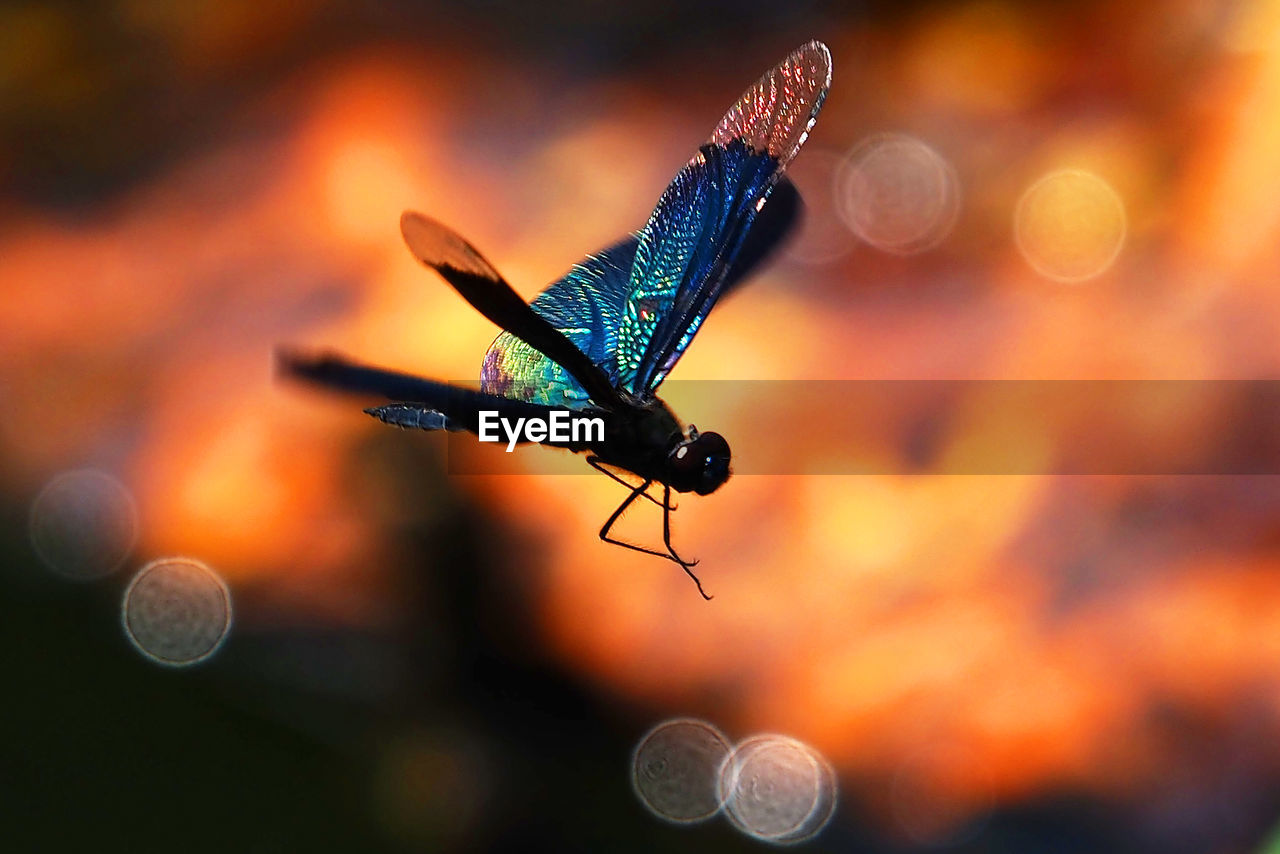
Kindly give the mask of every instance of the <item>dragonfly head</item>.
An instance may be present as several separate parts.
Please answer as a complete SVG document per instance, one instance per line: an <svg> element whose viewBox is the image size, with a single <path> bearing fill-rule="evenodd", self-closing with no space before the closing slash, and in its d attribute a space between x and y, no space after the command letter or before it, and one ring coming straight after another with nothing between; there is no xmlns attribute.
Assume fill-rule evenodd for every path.
<svg viewBox="0 0 1280 854"><path fill-rule="evenodd" d="M729 478L731 453L727 441L719 434L712 432L699 432L696 427L690 426L688 438L677 443L668 454L669 484L679 492L695 492L700 495L708 495L720 487Z"/></svg>

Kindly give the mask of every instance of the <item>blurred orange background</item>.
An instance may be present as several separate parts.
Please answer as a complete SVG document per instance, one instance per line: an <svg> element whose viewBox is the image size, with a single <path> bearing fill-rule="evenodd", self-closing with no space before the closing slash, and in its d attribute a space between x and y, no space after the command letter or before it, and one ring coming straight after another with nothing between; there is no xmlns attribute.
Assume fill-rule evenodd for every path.
<svg viewBox="0 0 1280 854"><path fill-rule="evenodd" d="M831 95L794 172L808 205L807 234L776 264L718 307L672 379L1274 379L1280 369L1280 4L1273 0L1063 4L931 3L880 13L789 18L781 32L705 47L691 39L611 64L596 54L385 35L318 41L336 25L330 6L282 2L165 4L136 0L102 6L134 43L164 52L172 100L132 117L115 59L85 50L82 20L70 5L9 5L0 15L0 97L7 110L0 223L0 450L6 491L31 496L56 472L89 464L118 476L139 503L139 555L194 555L220 570L238 596L275 603L268 617L389 631L408 620L385 527L413 511L379 473L358 473L368 442L416 443L442 454L443 437L392 433L351 404L276 382L270 356L280 343L334 348L369 362L442 379L474 379L494 329L408 255L395 226L403 208L426 211L464 233L529 298L580 258L641 225L665 185L749 82L806 38L823 38L835 58ZM526 448L504 460L512 475L454 478L449 486L490 510L496 532L529 545L502 570L551 656L645 718L697 712L735 731L784 731L816 745L838 768L845 793L873 823L917 843L941 838L967 816L1062 789L1135 806L1166 803L1246 762L1256 778L1280 784L1280 492L1274 476L739 476L709 499L685 498L675 519L677 549L699 557L707 604L674 566L599 543L595 531L623 495L607 478L537 475ZM953 228L934 246L908 255L882 251L838 224L835 173L861 142L887 132L926 143L953 171L960 201ZM1063 170L1085 170L1121 200L1126 227L1116 259L1084 281L1057 281L1034 267L1014 235L1019 199L1039 178ZM678 401L681 417L726 435L739 456L806 442L804 421L760 423L748 401ZM941 448L988 440L981 400L948 401ZM172 115L189 130L141 163L119 149L136 141L118 126L144 120L162 129ZM890 784L906 775L930 794L927 817L904 826ZM627 515L626 535L649 541L661 530L651 506ZM180 93L216 104L209 122L196 122ZM889 423L870 456L902 453ZM74 124L88 104L96 126ZM1244 850L1239 840L1202 850Z"/></svg>

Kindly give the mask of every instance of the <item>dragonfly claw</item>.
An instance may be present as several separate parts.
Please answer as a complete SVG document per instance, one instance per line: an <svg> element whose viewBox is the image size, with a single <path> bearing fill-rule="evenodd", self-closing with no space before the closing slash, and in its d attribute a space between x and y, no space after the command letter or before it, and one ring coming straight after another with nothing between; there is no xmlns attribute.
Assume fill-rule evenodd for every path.
<svg viewBox="0 0 1280 854"><path fill-rule="evenodd" d="M680 564L686 573L694 581L699 593L706 601L710 601L713 597L705 592L699 579L691 570L691 565L696 565L696 561L691 564L687 564L680 560Z"/></svg>
<svg viewBox="0 0 1280 854"><path fill-rule="evenodd" d="M672 560L687 570L688 569L696 566L700 563L700 559L686 560L679 556L668 543L668 553Z"/></svg>

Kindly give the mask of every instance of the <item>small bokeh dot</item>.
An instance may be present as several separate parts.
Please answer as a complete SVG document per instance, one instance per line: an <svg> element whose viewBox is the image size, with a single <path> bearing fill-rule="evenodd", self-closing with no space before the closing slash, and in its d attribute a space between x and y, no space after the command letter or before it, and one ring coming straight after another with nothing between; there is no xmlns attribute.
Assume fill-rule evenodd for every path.
<svg viewBox="0 0 1280 854"><path fill-rule="evenodd" d="M664 722L653 728L640 740L633 754L632 773L633 786L641 802L658 817L677 823L691 823L706 820L718 813L721 807L717 784L721 768L730 751L730 746L724 735L711 724L693 718L680 718Z"/></svg>
<svg viewBox="0 0 1280 854"><path fill-rule="evenodd" d="M1098 276L1111 266L1121 250L1126 236L1127 224L1123 202L1114 189L1099 176L1081 170L1062 170L1045 175L1027 189L1017 205L1014 222L1016 244L1024 259L1040 275L1060 282L1079 282Z"/></svg>
<svg viewBox="0 0 1280 854"><path fill-rule="evenodd" d="M208 659L225 640L231 624L231 603L229 590L221 578L202 562L186 557L157 559L139 571L127 588L122 605L122 619L127 636L140 653L155 662L173 666L186 666Z"/></svg>
<svg viewBox="0 0 1280 854"><path fill-rule="evenodd" d="M959 182L951 165L932 148L920 140L901 134L880 134L864 140L850 152L836 174L836 210L846 226L871 246L891 254L912 255L933 248L951 232L959 213L960 199Z"/></svg>
<svg viewBox="0 0 1280 854"><path fill-rule="evenodd" d="M137 535L137 513L131 493L118 479L93 468L65 472L54 477L44 487L32 504L29 521L29 533L33 549L48 568L63 578L83 581L101 578L121 567L134 545Z"/></svg>

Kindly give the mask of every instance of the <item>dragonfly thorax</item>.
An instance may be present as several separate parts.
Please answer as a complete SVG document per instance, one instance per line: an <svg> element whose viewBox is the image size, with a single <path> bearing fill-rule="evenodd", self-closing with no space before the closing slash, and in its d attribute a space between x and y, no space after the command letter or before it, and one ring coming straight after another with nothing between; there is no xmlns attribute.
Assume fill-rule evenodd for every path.
<svg viewBox="0 0 1280 854"><path fill-rule="evenodd" d="M669 407L656 396L645 400L628 400L632 405L614 413L607 423L604 442L592 445L591 451L603 462L626 469L647 479L665 484L679 492L695 492L703 496L712 493L727 480L729 475L730 451L727 441L714 432L700 432L691 425L687 432Z"/></svg>

